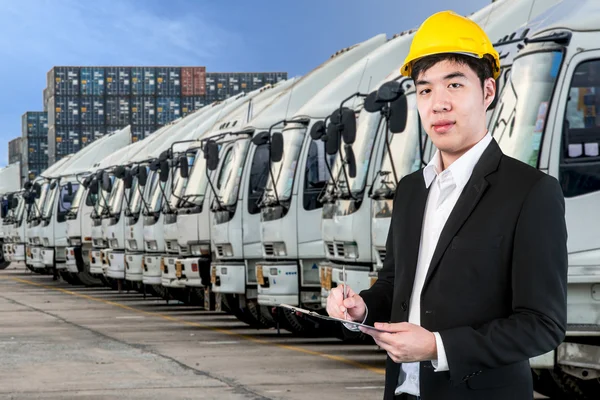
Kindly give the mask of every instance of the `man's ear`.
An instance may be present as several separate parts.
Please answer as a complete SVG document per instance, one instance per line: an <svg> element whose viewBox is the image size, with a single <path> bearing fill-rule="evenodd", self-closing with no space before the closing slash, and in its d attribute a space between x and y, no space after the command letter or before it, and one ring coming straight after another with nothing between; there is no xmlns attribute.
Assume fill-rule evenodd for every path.
<svg viewBox="0 0 600 400"><path fill-rule="evenodd" d="M491 104L493 102L496 95L496 81L492 78L487 78L484 82L483 87L484 101L486 110Z"/></svg>

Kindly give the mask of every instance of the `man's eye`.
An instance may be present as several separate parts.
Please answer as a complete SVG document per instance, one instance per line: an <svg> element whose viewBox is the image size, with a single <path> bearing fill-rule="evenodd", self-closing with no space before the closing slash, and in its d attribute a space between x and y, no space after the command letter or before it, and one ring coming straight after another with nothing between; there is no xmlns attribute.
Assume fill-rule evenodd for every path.
<svg viewBox="0 0 600 400"><path fill-rule="evenodd" d="M428 94L430 91L430 89L424 89L420 91L419 94L422 95Z"/></svg>
<svg viewBox="0 0 600 400"><path fill-rule="evenodd" d="M449 86L456 89L457 88L463 87L462 86L462 84L456 83L451 83Z"/></svg>

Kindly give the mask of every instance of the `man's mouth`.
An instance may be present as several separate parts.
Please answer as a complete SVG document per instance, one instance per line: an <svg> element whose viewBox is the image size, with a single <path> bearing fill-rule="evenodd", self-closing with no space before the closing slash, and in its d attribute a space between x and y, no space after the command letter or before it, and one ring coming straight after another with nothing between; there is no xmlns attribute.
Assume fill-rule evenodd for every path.
<svg viewBox="0 0 600 400"><path fill-rule="evenodd" d="M432 124L432 126L435 132L441 134L448 132L455 125L455 121L449 120L440 120Z"/></svg>

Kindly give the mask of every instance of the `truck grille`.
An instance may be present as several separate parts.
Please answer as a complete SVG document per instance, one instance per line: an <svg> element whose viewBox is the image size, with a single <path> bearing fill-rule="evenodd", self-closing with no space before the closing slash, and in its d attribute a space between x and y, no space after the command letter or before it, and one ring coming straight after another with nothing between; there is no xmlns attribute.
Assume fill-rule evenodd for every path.
<svg viewBox="0 0 600 400"><path fill-rule="evenodd" d="M339 257L344 257L345 255L344 247L343 243L337 243L336 246L337 253Z"/></svg>
<svg viewBox="0 0 600 400"><path fill-rule="evenodd" d="M331 242L327 242L327 250L329 255L331 256L335 256L334 244Z"/></svg>
<svg viewBox="0 0 600 400"><path fill-rule="evenodd" d="M378 251L379 257L382 263L385 261L386 255L386 249L379 249Z"/></svg>
<svg viewBox="0 0 600 400"><path fill-rule="evenodd" d="M264 249L264 252L266 256L274 256L274 248L273 244L265 244L263 245Z"/></svg>

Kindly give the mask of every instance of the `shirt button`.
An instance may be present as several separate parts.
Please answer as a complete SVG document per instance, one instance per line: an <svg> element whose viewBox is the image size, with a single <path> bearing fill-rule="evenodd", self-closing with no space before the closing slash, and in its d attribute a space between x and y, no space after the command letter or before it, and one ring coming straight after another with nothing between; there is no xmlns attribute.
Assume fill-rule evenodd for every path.
<svg viewBox="0 0 600 400"><path fill-rule="evenodd" d="M413 383L417 383L417 377L414 375L412 375L410 379Z"/></svg>
<svg viewBox="0 0 600 400"><path fill-rule="evenodd" d="M405 311L406 311L408 307L406 302L402 302L401 305L402 310Z"/></svg>

